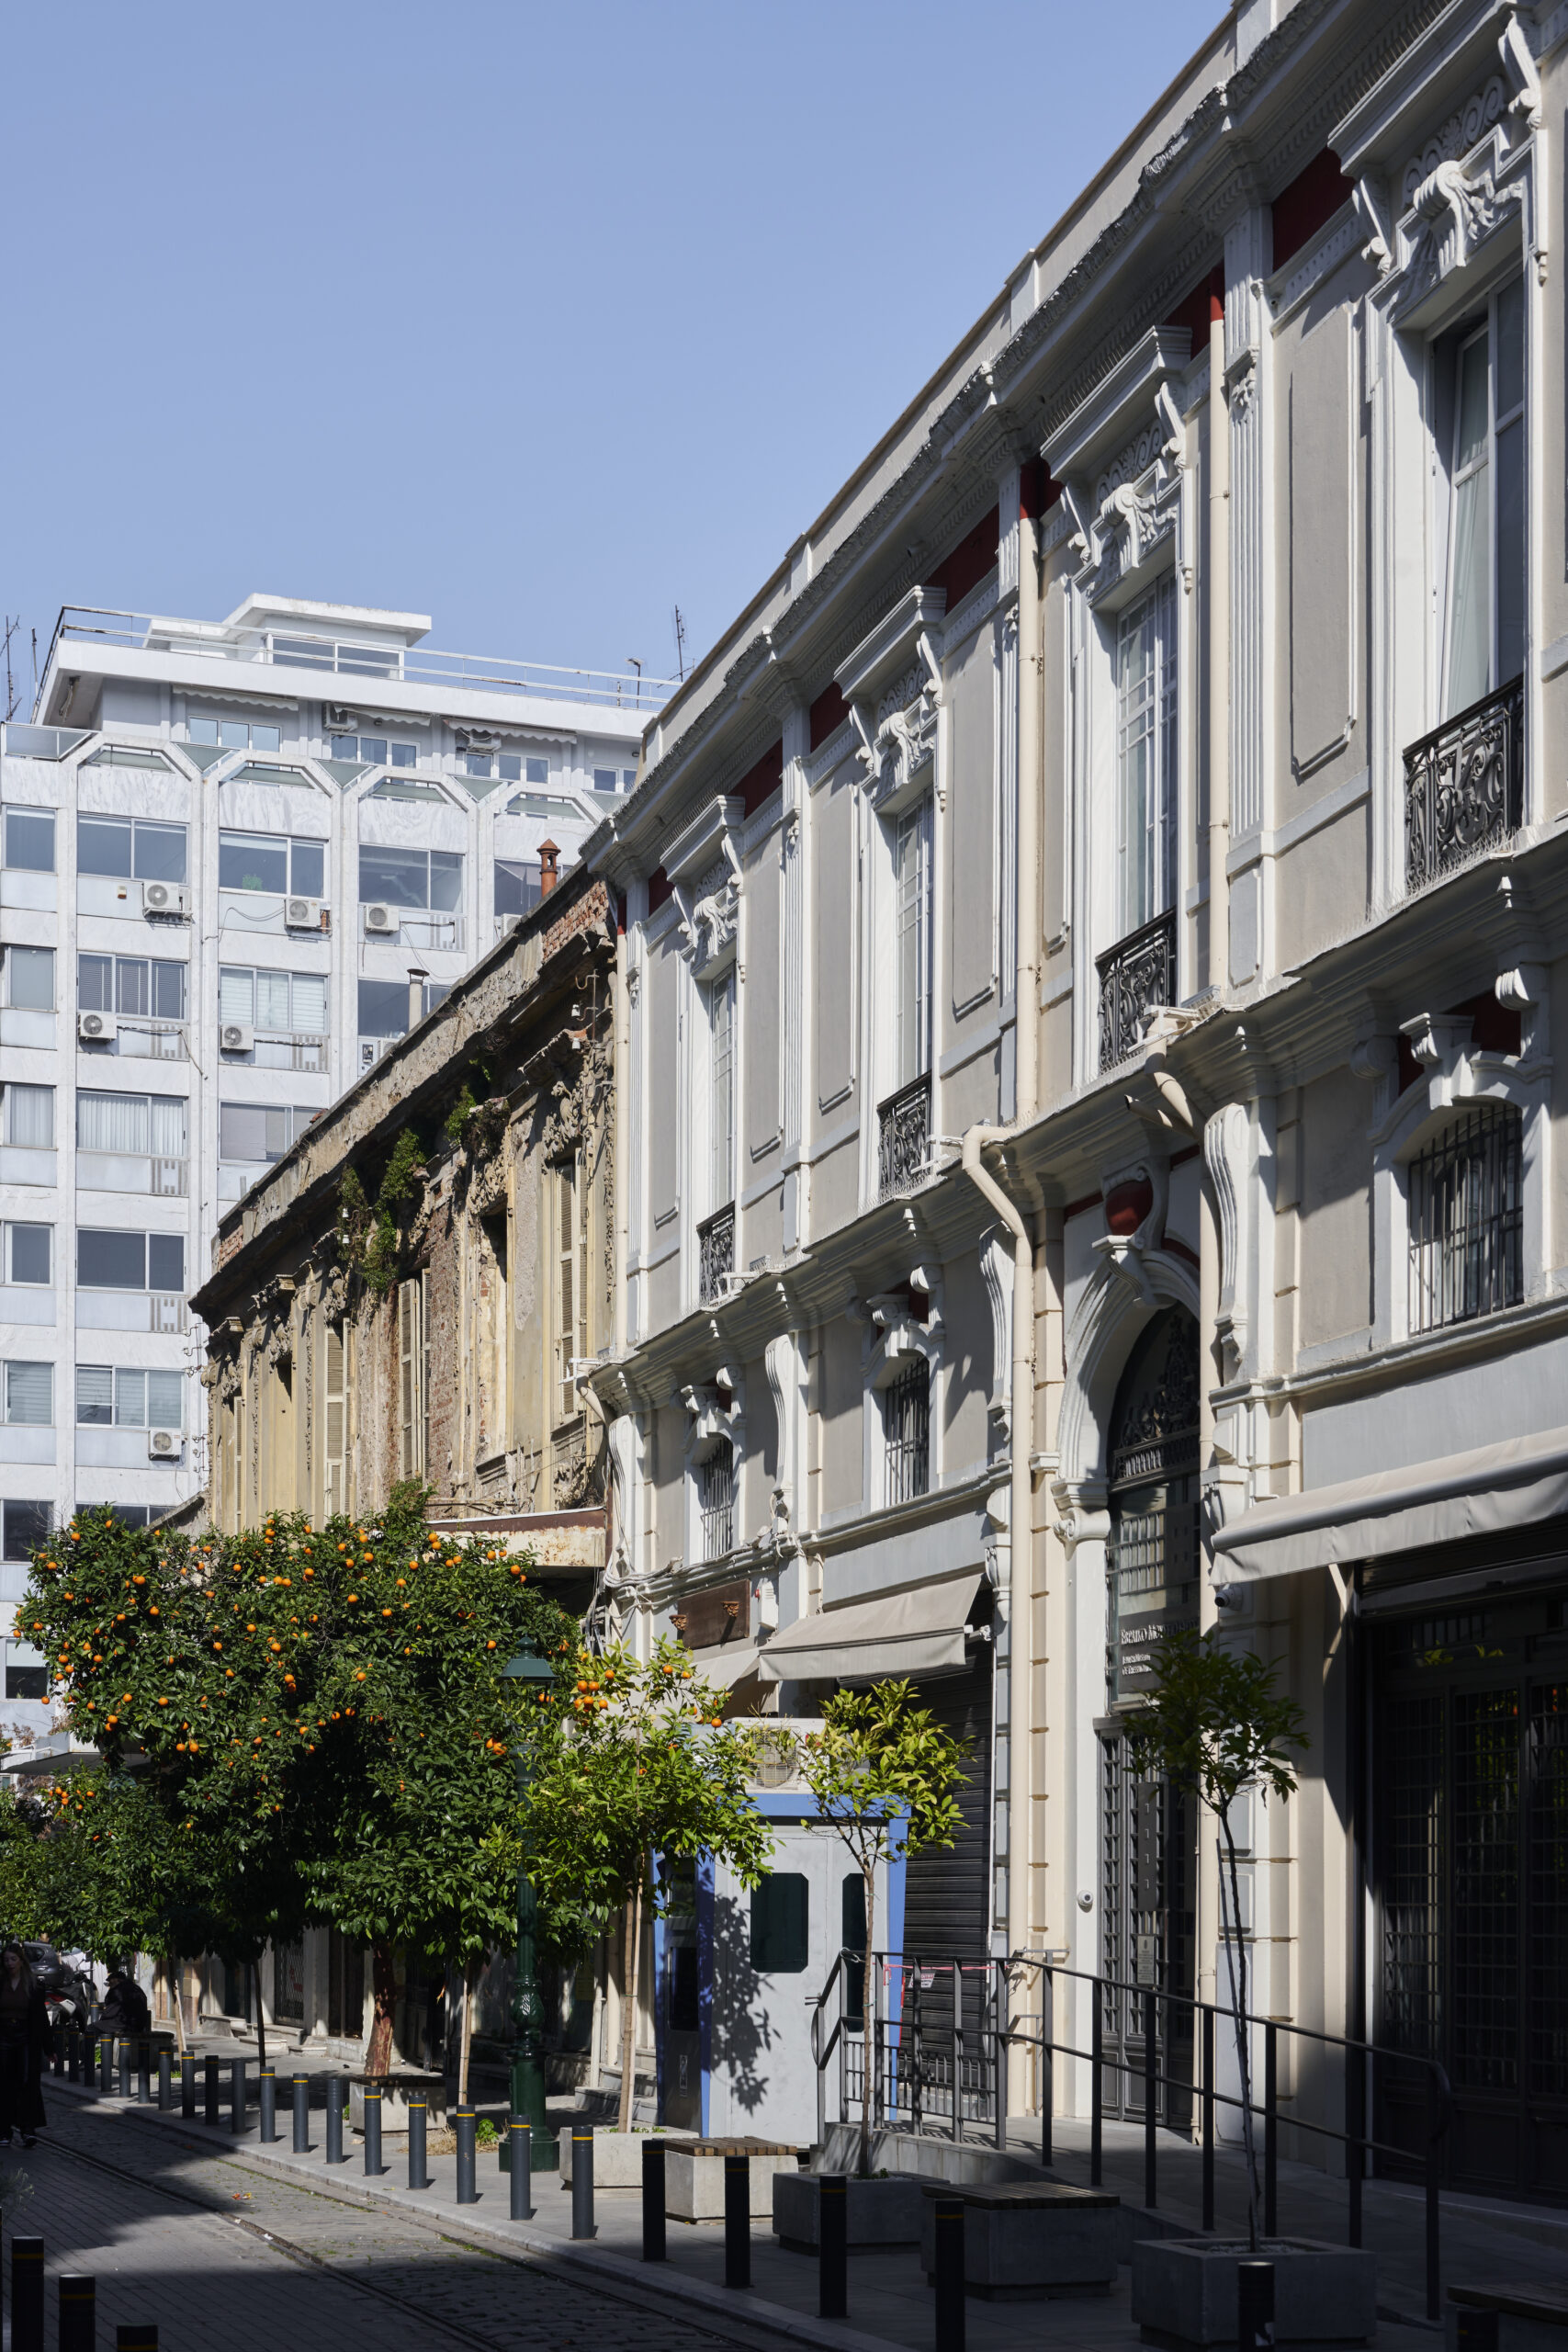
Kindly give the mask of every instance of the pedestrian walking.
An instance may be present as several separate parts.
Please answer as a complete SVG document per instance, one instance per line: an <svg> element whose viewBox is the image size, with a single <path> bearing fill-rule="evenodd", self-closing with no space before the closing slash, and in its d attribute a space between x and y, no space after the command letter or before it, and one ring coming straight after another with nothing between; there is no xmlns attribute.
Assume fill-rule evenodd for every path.
<svg viewBox="0 0 1568 2352"><path fill-rule="evenodd" d="M38 2131L46 2120L41 2093L41 2079L46 2055L52 2052L53 2035L48 2018L43 1988L36 1983L21 1946L12 1940L0 1949L0 2143L8 2143L18 2129L25 2147L33 2147Z"/></svg>
<svg viewBox="0 0 1568 2352"><path fill-rule="evenodd" d="M131 2040L149 2032L151 2015L145 1993L124 1968L117 1964L109 1969L106 1996L99 2019L99 2031Z"/></svg>

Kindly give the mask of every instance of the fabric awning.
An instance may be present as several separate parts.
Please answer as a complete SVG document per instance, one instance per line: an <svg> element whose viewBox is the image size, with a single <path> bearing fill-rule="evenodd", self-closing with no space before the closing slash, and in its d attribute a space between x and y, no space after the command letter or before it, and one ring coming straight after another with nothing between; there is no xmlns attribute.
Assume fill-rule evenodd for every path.
<svg viewBox="0 0 1568 2352"><path fill-rule="evenodd" d="M1258 1504L1214 1536L1215 1583L1244 1582L1447 1544L1466 1536L1503 1534L1568 1511L1568 1429L1558 1429L1371 1476Z"/></svg>
<svg viewBox="0 0 1568 2352"><path fill-rule="evenodd" d="M981 1577L979 1570L968 1570L922 1586L812 1614L776 1633L759 1655L759 1672L765 1682L827 1679L863 1682L888 1677L919 1677L963 1670L966 1664L964 1628Z"/></svg>
<svg viewBox="0 0 1568 2352"><path fill-rule="evenodd" d="M689 1662L694 1670L715 1688L727 1690L758 1669L759 1653L752 1643L735 1641L713 1648L690 1652Z"/></svg>

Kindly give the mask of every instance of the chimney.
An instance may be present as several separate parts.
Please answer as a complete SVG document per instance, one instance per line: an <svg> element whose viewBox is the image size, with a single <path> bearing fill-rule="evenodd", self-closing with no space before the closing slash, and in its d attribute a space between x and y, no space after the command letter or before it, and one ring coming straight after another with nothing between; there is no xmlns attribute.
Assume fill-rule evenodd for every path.
<svg viewBox="0 0 1568 2352"><path fill-rule="evenodd" d="M545 839L539 845L539 853L541 872L540 882L541 898L549 894L557 885L558 875L558 847L552 840Z"/></svg>
<svg viewBox="0 0 1568 2352"><path fill-rule="evenodd" d="M423 1018L424 1010L423 991L428 974L422 967L410 967L408 973L409 994L408 999L408 1028L411 1032Z"/></svg>

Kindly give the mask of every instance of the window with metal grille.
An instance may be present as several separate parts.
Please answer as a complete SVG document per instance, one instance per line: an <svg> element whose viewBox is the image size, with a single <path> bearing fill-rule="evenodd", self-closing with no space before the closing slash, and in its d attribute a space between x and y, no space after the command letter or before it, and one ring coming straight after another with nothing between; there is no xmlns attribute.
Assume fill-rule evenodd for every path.
<svg viewBox="0 0 1568 2352"><path fill-rule="evenodd" d="M931 1025L931 811L929 798L899 821L895 845L896 872L897 1085L901 1090L930 1069Z"/></svg>
<svg viewBox="0 0 1568 2352"><path fill-rule="evenodd" d="M886 1498L889 1503L900 1503L928 1492L930 1476L930 1371L923 1359L916 1361L883 1392L883 1408L886 1452Z"/></svg>
<svg viewBox="0 0 1568 2352"><path fill-rule="evenodd" d="M1167 575L1150 594L1122 615L1118 628L1116 660L1118 715L1120 929L1123 934L1136 930L1174 903L1178 748L1176 602L1174 575Z"/></svg>
<svg viewBox="0 0 1568 2352"><path fill-rule="evenodd" d="M696 1466L697 1494L703 1559L710 1561L724 1557L733 1548L736 1476L734 1452L728 1441L721 1441Z"/></svg>
<svg viewBox="0 0 1568 2352"><path fill-rule="evenodd" d="M1414 1334L1500 1310L1522 1299L1521 1118L1513 1105L1485 1102L1477 1103L1441 1132L1410 1165L1408 1176L1409 1251L1409 1328Z"/></svg>

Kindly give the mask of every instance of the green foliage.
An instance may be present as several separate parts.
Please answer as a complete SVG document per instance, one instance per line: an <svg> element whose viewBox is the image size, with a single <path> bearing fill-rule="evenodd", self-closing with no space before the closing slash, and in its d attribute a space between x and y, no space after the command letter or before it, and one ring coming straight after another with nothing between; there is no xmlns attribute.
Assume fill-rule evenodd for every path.
<svg viewBox="0 0 1568 2352"><path fill-rule="evenodd" d="M417 1189L425 1157L424 1149L414 1128L407 1125L399 1132L372 1205L356 1169L347 1166L339 1182L339 1233L344 1254L369 1290L378 1297L384 1296L398 1281L400 1252L396 1211Z"/></svg>
<svg viewBox="0 0 1568 2352"><path fill-rule="evenodd" d="M498 2144L499 2135L491 2118L484 2117L478 2120L475 2134L476 2145L481 2148L487 2148Z"/></svg>
<svg viewBox="0 0 1568 2352"><path fill-rule="evenodd" d="M465 1073L459 1091L444 1122L444 1131L449 1142L455 1149L460 1146L468 1119L488 1095L491 1082L489 1069L483 1062L475 1062ZM480 1091L474 1092L474 1082Z"/></svg>

